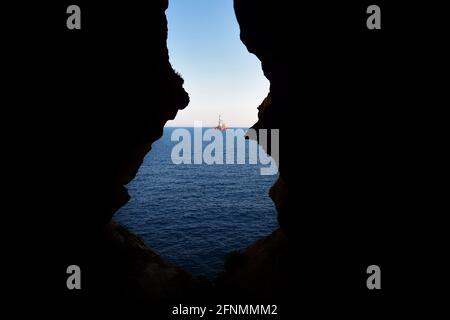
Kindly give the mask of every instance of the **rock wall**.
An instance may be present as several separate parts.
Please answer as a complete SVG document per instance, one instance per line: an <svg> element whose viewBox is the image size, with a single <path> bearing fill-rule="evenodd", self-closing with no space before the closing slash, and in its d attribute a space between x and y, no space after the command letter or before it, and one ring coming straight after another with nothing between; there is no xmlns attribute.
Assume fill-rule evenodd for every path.
<svg viewBox="0 0 450 320"><path fill-rule="evenodd" d="M36 4L34 9L45 17L33 41L34 54L29 58L33 68L30 76L37 89L29 92L37 118L35 136L41 143L35 150L28 148L35 170L36 191L34 212L38 212L43 228L37 235L40 250L33 254L35 261L43 261L43 284L57 296L62 292L69 302L78 297L84 301L151 301L157 299L178 299L203 296L209 285L206 281L194 278L185 271L170 264L149 248L137 237L111 221L113 214L129 200L129 194L124 186L134 178L145 156L151 149L152 143L161 137L165 123L176 116L178 110L185 108L190 98L183 88L183 80L170 65L167 44L167 20L165 14L168 4L168 0L153 0L144 2L100 1L80 3L82 27L79 31L67 30L65 12L70 2ZM80 293L65 290L66 268L73 263L79 265L83 273L84 286Z"/></svg>
<svg viewBox="0 0 450 320"><path fill-rule="evenodd" d="M270 195L276 204L279 214L279 222L284 231L288 233L288 225L287 192L289 179L287 150L288 138L288 127L286 119L289 103L289 58L291 51L288 47L292 41L285 39L289 33L283 6L274 1L247 1L235 0L234 5L237 19L240 26L240 35L249 52L256 55L260 61L265 75L270 82L270 91L268 95L258 108L258 121L252 128L257 129L280 129L280 160L279 167L280 175L279 180L272 189Z"/></svg>

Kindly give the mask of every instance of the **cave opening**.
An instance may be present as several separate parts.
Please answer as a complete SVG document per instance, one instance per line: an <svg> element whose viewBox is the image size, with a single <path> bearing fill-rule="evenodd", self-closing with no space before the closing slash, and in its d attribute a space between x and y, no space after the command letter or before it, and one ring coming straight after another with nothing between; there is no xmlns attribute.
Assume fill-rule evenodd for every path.
<svg viewBox="0 0 450 320"><path fill-rule="evenodd" d="M183 0L171 0L166 14L168 21L168 46L171 64L184 80L184 87L190 97L190 104L178 113L174 120L167 123L162 137L154 143L133 181L127 185L131 200L115 214L115 220L143 238L148 245L169 261L196 275L204 275L213 280L224 268L224 257L231 252L244 249L255 241L269 234L277 228L276 208L267 194L278 175L260 175L261 163L252 164L247 161L243 163L223 164L194 163L176 164L171 156L177 141L173 141L174 132L182 129L194 136L195 124L201 122L202 137L210 128L220 127L219 118L227 125L222 134L232 131L244 132L257 121L257 109L269 91L269 83L262 71L260 61L246 49L239 36L239 28L234 11L232 0L187 1ZM255 141L245 140L246 155L256 145ZM192 147L192 158L196 157L196 150ZM201 141L204 148L207 141Z"/></svg>

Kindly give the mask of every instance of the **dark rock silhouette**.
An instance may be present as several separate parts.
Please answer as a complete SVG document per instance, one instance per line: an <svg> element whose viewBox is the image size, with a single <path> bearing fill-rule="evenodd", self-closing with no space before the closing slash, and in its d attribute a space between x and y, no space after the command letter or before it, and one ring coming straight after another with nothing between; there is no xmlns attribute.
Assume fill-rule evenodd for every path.
<svg viewBox="0 0 450 320"><path fill-rule="evenodd" d="M250 53L255 54L260 61L265 75L270 82L270 93L258 108L259 121L251 128L258 129L280 129L280 159L279 169L281 182L277 183L271 191L271 196L277 205L279 215L278 219L284 232L288 232L287 192L289 179L287 150L288 138L288 131L287 119L290 93L289 74L289 60L292 50L288 49L292 41L286 37L290 34L286 12L287 8L284 8L274 1L243 1L235 0L234 5L237 19L240 26L240 37ZM279 203L283 198L283 204Z"/></svg>
<svg viewBox="0 0 450 320"><path fill-rule="evenodd" d="M183 88L183 80L170 65L167 44L167 23L165 12L168 5L167 0L129 3L118 1L99 1L82 4L82 29L78 31L67 30L64 22L67 3L36 5L36 12L46 12L38 37L40 47L46 48L42 54L36 53L35 74L41 76L37 98L45 104L39 106L40 132L44 132L38 154L44 155L34 164L39 166L39 177L34 180L40 182L38 201L46 224L46 232L41 232L37 238L45 250L36 253L36 260L44 261L45 286L58 298L67 297L69 302L78 297L82 302L103 301L124 303L128 301L151 301L158 299L200 298L207 294L210 286L207 281L195 278L185 271L170 264L149 248L136 236L111 221L113 214L129 200L129 194L124 186L134 178L145 156L151 149L152 143L161 137L165 123L176 116L177 111L187 106L190 98ZM72 264L79 265L83 273L83 288L79 294L65 289L66 267Z"/></svg>
<svg viewBox="0 0 450 320"><path fill-rule="evenodd" d="M34 216L28 223L34 247L26 256L27 261L40 261L35 297L40 297L39 288L46 288L52 297L49 301L64 301L70 304L88 303L97 306L144 302L148 304L161 299L168 301L210 301L214 298L230 295L243 288L240 294L250 298L273 296L272 289L286 285L280 277L285 267L287 219L287 157L281 165L281 177L270 193L278 208L283 229L249 247L244 253L246 258L227 265L228 270L218 281L216 286L201 278L197 278L169 263L149 248L137 237L112 221L113 214L130 199L124 186L132 180L153 142L161 137L165 123L176 116L177 111L187 106L189 98L183 87L183 79L171 68L167 47L167 21L165 16L168 0L154 0L145 2L97 1L82 4L82 29L78 31L67 30L63 14L70 3L63 1L57 4L39 3L28 10L46 17L36 29L31 26L26 33L32 35L29 52L33 52L21 65L29 75L25 80L31 83L27 97L20 97L31 107L26 116L30 121L22 124L40 144L36 145L27 144L25 157L34 164L27 176L27 188L31 190L28 201ZM264 5L254 17L249 16L246 5L237 3L236 8L244 42L263 62L264 73L271 82L271 101L268 107L260 110L260 121L257 126L268 128L282 128L280 116L286 106L285 69L274 48L278 45L263 42L261 37L275 41L278 35L272 30L258 30L269 11ZM83 273L82 291L66 290L66 267L73 264L79 265ZM262 283L250 274L267 276L271 281ZM23 285L16 285L18 291L31 290L25 280ZM34 223L35 219L43 228L37 228ZM275 266L273 261L283 261ZM269 262L273 267L267 268Z"/></svg>

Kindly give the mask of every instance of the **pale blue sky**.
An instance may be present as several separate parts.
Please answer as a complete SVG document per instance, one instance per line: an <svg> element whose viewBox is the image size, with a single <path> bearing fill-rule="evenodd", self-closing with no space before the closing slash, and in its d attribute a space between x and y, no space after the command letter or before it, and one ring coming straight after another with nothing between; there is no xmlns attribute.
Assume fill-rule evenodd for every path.
<svg viewBox="0 0 450 320"><path fill-rule="evenodd" d="M170 60L175 70L181 74L185 81L184 87L190 96L191 102L187 108L179 112L175 120L167 122L167 126L193 126L194 121L202 121L204 126L216 126L219 114L229 127L249 127L257 121L257 108L269 91L269 82L264 76L258 59L247 51L239 37L239 28L233 9L233 0L169 0L169 8L166 12L169 25L168 29L169 33L168 42Z"/></svg>

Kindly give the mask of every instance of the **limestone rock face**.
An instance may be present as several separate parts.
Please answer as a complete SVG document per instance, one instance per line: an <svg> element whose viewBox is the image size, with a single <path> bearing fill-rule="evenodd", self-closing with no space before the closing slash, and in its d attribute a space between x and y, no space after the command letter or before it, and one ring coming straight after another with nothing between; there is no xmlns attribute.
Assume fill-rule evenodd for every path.
<svg viewBox="0 0 450 320"><path fill-rule="evenodd" d="M92 254L89 259L89 264L95 265L96 275L92 280L96 285L91 288L99 296L108 297L112 302L116 299L128 302L149 302L161 300L183 300L188 298L197 299L206 299L211 293L212 287L206 278L195 278L186 271L168 262L157 253L146 245L141 238L135 235L120 225L113 222L99 228L97 241L92 241L90 250Z"/></svg>

